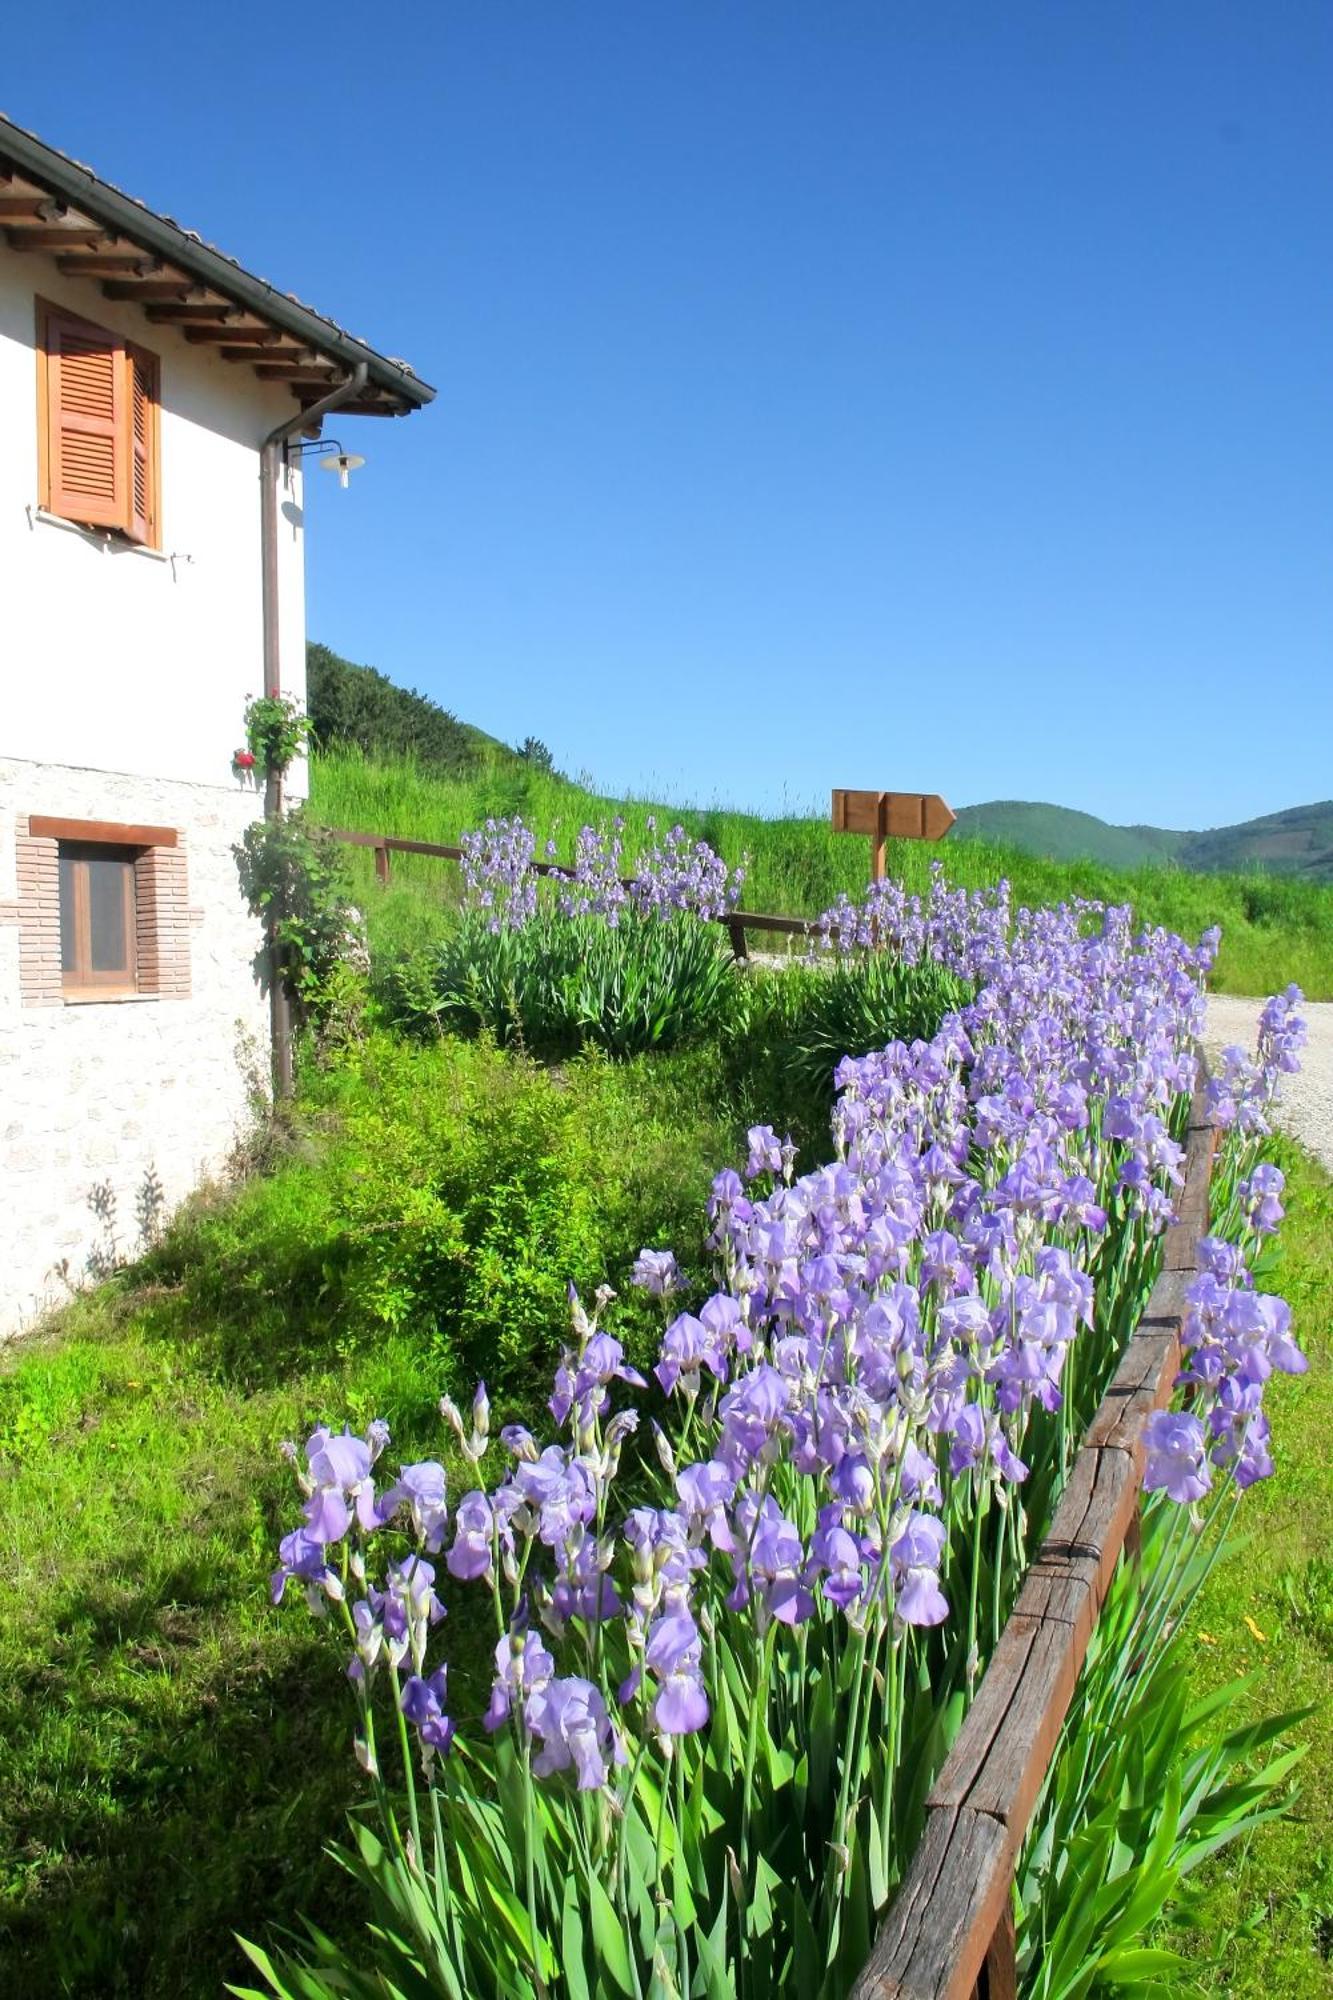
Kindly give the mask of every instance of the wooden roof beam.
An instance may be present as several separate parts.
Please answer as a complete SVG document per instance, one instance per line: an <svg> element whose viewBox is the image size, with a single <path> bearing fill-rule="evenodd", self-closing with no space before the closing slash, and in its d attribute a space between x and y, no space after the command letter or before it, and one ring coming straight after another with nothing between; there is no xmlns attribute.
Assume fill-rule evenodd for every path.
<svg viewBox="0 0 1333 2000"><path fill-rule="evenodd" d="M108 280L103 283L104 294L110 299L142 303L187 300L201 295L205 289L202 284L182 276L178 278L152 278L138 281Z"/></svg>
<svg viewBox="0 0 1333 2000"><path fill-rule="evenodd" d="M22 250L56 250L82 245L112 244L118 240L113 233L93 225L53 226L29 226L15 222L6 226L11 247Z"/></svg>
<svg viewBox="0 0 1333 2000"><path fill-rule="evenodd" d="M155 323L170 324L183 324L191 322L223 324L241 317L246 310L242 307L220 300L215 302L207 301L195 303L169 302L148 305L145 309L146 318Z"/></svg>
<svg viewBox="0 0 1333 2000"><path fill-rule="evenodd" d="M53 223L67 212L62 204L39 191L31 194L16 193L0 196L0 221L23 220Z"/></svg>
<svg viewBox="0 0 1333 2000"><path fill-rule="evenodd" d="M257 377L263 380L284 381L303 384L322 393L340 379L336 370L330 367L322 367L310 362L273 362L266 360L256 360L254 370Z"/></svg>
<svg viewBox="0 0 1333 2000"><path fill-rule="evenodd" d="M70 276L98 277L139 275L144 277L160 274L164 268L163 260L144 254L109 255L94 251L78 256L58 257L57 262L62 274Z"/></svg>
<svg viewBox="0 0 1333 2000"><path fill-rule="evenodd" d="M207 344L221 341L238 345L272 346L280 344L284 337L278 329L265 325L245 326L211 325L187 325L183 330L184 339L193 344Z"/></svg>
<svg viewBox="0 0 1333 2000"><path fill-rule="evenodd" d="M408 406L399 398L388 396L383 400L371 401L361 400L340 404L335 414L340 418L345 415L394 416L406 414ZM298 390L298 398L304 402L313 402L319 398L306 396Z"/></svg>
<svg viewBox="0 0 1333 2000"><path fill-rule="evenodd" d="M224 360L233 363L248 363L254 365L298 365L313 369L320 366L324 358L313 350L277 344L268 347L256 344L245 346L222 345L218 350Z"/></svg>

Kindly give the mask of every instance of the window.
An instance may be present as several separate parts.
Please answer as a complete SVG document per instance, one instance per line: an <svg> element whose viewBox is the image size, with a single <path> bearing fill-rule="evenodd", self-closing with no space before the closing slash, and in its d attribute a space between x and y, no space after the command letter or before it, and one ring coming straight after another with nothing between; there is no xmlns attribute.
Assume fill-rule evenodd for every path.
<svg viewBox="0 0 1333 2000"><path fill-rule="evenodd" d="M138 990L135 852L127 847L63 841L58 846L61 971L63 993L126 993Z"/></svg>
<svg viewBox="0 0 1333 2000"><path fill-rule="evenodd" d="M157 358L116 334L79 319L62 308L38 302L39 501L44 510L74 522L116 530L137 543L160 548L159 497L159 371Z"/></svg>

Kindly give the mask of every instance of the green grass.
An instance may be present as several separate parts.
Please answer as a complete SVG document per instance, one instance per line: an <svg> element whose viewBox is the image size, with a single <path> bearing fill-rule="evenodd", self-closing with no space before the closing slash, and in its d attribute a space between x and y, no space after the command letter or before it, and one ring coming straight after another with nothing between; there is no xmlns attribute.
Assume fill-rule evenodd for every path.
<svg viewBox="0 0 1333 2000"><path fill-rule="evenodd" d="M1210 1581L1194 1612L1191 1668L1203 1689L1244 1674L1256 1676L1239 1721L1308 1705L1317 1711L1298 1733L1309 1749L1297 1775L1299 1800L1292 1817L1264 1828L1248 1848L1211 1865L1191 1931L1172 1932L1171 1943L1217 1966L1200 1972L1196 1992L1239 2000L1306 2000L1333 1992L1333 1478L1329 1471L1333 1431L1333 1180L1299 1148L1279 1142L1275 1153L1289 1178L1289 1212L1280 1236L1276 1270L1265 1282L1289 1299L1311 1366L1304 1378L1273 1378L1266 1399L1273 1426L1276 1476L1247 1495L1236 1542Z"/></svg>
<svg viewBox="0 0 1333 2000"><path fill-rule="evenodd" d="M356 751L333 750L314 758L311 772L313 815L328 825L450 843L491 814L521 813L543 841L553 835L566 856L578 826L624 816L629 855L646 840L646 819L655 812L662 825L678 819L733 863L750 856L743 902L751 910L800 915L817 915L842 891L862 892L869 872L866 840L833 832L827 819L793 816L767 819L718 807L690 809L605 797L511 759L483 765L459 779L437 775L406 759L369 761ZM952 840L940 844L890 842L888 869L914 889L925 887L932 858L942 859L949 880L973 889L1007 875L1020 902L1049 904L1075 895L1132 903L1144 921L1166 925L1193 940L1212 923L1223 926L1223 946L1213 983L1218 990L1265 995L1295 980L1313 1000L1333 997L1333 888L1264 875L1199 875L1166 864L1116 871L1092 862L1049 861L986 841ZM410 903L458 901L458 869L424 857L393 856L394 889L387 898L375 886L370 853L349 849L349 865L373 921L411 926Z"/></svg>

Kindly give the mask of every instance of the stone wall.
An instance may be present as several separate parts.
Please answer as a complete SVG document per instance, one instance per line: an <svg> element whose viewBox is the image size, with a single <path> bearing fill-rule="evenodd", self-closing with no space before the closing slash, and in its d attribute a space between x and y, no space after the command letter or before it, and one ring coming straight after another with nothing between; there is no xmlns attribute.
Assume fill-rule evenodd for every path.
<svg viewBox="0 0 1333 2000"><path fill-rule="evenodd" d="M137 1251L200 1180L221 1170L252 1119L252 1089L267 1076L268 1012L252 968L260 936L240 897L231 847L262 806L254 786L226 788L0 759L0 1336L18 1331L80 1284ZM141 991L133 998L66 1001L60 992L58 904L54 904L56 842L30 836L30 815L175 828L177 847L148 849L136 864Z"/></svg>

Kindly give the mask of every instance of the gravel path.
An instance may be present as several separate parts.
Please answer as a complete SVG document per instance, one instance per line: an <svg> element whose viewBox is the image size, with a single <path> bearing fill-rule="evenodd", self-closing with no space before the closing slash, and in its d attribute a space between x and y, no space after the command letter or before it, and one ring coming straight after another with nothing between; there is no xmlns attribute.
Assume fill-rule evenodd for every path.
<svg viewBox="0 0 1333 2000"><path fill-rule="evenodd" d="M1308 1024L1308 1041L1301 1055L1302 1068L1296 1076L1284 1078L1278 1109L1278 1123L1333 1171L1333 1002L1307 1003L1300 1009ZM1209 997L1205 1048L1210 1057L1233 1043L1252 1055L1262 1000L1215 994Z"/></svg>

